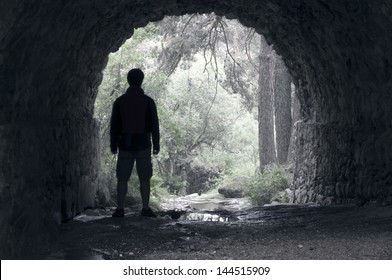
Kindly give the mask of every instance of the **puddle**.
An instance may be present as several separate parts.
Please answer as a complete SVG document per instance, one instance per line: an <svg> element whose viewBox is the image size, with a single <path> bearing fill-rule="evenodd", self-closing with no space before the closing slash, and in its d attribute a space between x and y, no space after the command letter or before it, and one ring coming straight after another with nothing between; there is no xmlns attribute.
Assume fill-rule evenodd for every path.
<svg viewBox="0 0 392 280"><path fill-rule="evenodd" d="M89 209L78 215L79 216L74 217L74 220L82 222L89 222L99 220L105 218L111 217L111 213L106 210L100 209Z"/></svg>
<svg viewBox="0 0 392 280"><path fill-rule="evenodd" d="M109 215L92 215L80 214L74 218L74 220L82 222L89 222L99 220L105 218L112 217Z"/></svg>
<svg viewBox="0 0 392 280"><path fill-rule="evenodd" d="M235 222L239 220L237 217L228 216L224 216L216 214L202 213L188 213L183 215L178 219L181 221L204 221L223 222Z"/></svg>
<svg viewBox="0 0 392 280"><path fill-rule="evenodd" d="M176 197L178 196L171 196L160 203L163 211L167 210L176 209L182 211L196 210L197 211L237 211L247 209L251 207L249 200L246 198L212 198L207 195L203 194L199 196L198 194L189 194L191 195Z"/></svg>

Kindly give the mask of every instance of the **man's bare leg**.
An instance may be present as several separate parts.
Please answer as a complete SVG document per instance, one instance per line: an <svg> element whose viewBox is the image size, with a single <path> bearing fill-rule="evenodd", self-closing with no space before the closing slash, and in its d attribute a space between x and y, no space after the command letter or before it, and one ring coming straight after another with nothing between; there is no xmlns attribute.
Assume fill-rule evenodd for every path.
<svg viewBox="0 0 392 280"><path fill-rule="evenodd" d="M127 191L128 187L127 185L127 181L122 181L124 182L118 182L117 187L117 207L116 211L112 214L112 217L124 217L124 204Z"/></svg>
<svg viewBox="0 0 392 280"><path fill-rule="evenodd" d="M142 207L146 209L150 208L149 207L150 191L150 180L143 180L145 181L140 181L140 190L142 201Z"/></svg>
<svg viewBox="0 0 392 280"><path fill-rule="evenodd" d="M141 215L143 216L152 217L156 217L156 214L149 208L150 190L150 180L146 181L140 181L140 190L142 198L143 210L142 208Z"/></svg>
<svg viewBox="0 0 392 280"><path fill-rule="evenodd" d="M122 181L124 182L118 182L117 187L117 202L118 204L117 209L124 209L124 204L126 195L128 188L127 181Z"/></svg>

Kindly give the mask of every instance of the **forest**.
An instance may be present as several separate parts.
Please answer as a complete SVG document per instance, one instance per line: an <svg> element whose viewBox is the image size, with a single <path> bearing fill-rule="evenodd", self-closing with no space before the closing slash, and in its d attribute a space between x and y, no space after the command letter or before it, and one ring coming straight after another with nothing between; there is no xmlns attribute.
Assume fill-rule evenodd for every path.
<svg viewBox="0 0 392 280"><path fill-rule="evenodd" d="M295 134L295 123L299 118L299 104L291 78L281 58L254 29L245 27L236 20L230 20L214 14L196 14L177 17L165 17L163 21L150 23L146 27L136 29L131 39L127 40L118 51L110 55L95 104L95 117L100 128L101 150L101 167L97 205L115 206L116 188L115 167L117 158L111 154L109 146L109 121L114 100L125 92L127 88L126 74L132 68L140 68L146 73L142 88L156 101L160 122L161 142L161 153L153 158L154 174L152 181L152 202L157 209L161 200L170 195L175 196L210 193L226 197L248 197L253 204L264 204L272 201L288 202L294 153L291 148ZM134 170L129 186L132 203L138 203L138 180Z"/></svg>

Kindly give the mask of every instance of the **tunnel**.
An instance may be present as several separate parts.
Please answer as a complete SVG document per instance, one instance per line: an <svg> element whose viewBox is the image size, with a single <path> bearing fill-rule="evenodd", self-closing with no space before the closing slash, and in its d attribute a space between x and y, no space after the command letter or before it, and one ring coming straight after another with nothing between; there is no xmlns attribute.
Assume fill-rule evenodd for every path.
<svg viewBox="0 0 392 280"><path fill-rule="evenodd" d="M95 98L109 54L117 50L133 33L134 29L161 20L164 16L214 12L230 19L238 19L243 25L255 28L282 57L294 80L301 106L301 120L295 124L294 202L299 203L313 202L324 205L366 202L387 205L392 203L392 2L385 0L322 0L316 1L294 0L143 0L50 1L0 0L0 162L1 166L0 179L0 248L2 258L30 257L38 245L55 239L61 222L72 218L86 207L93 206L99 170L99 151L98 128L93 116Z"/></svg>

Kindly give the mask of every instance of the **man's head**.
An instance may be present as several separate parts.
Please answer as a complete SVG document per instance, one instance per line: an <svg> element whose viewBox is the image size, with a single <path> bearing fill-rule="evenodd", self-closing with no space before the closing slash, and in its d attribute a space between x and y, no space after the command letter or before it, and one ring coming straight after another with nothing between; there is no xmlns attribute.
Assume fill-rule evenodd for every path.
<svg viewBox="0 0 392 280"><path fill-rule="evenodd" d="M142 70L138 69L132 69L128 72L127 79L130 86L141 86L143 82L144 76L144 74Z"/></svg>

